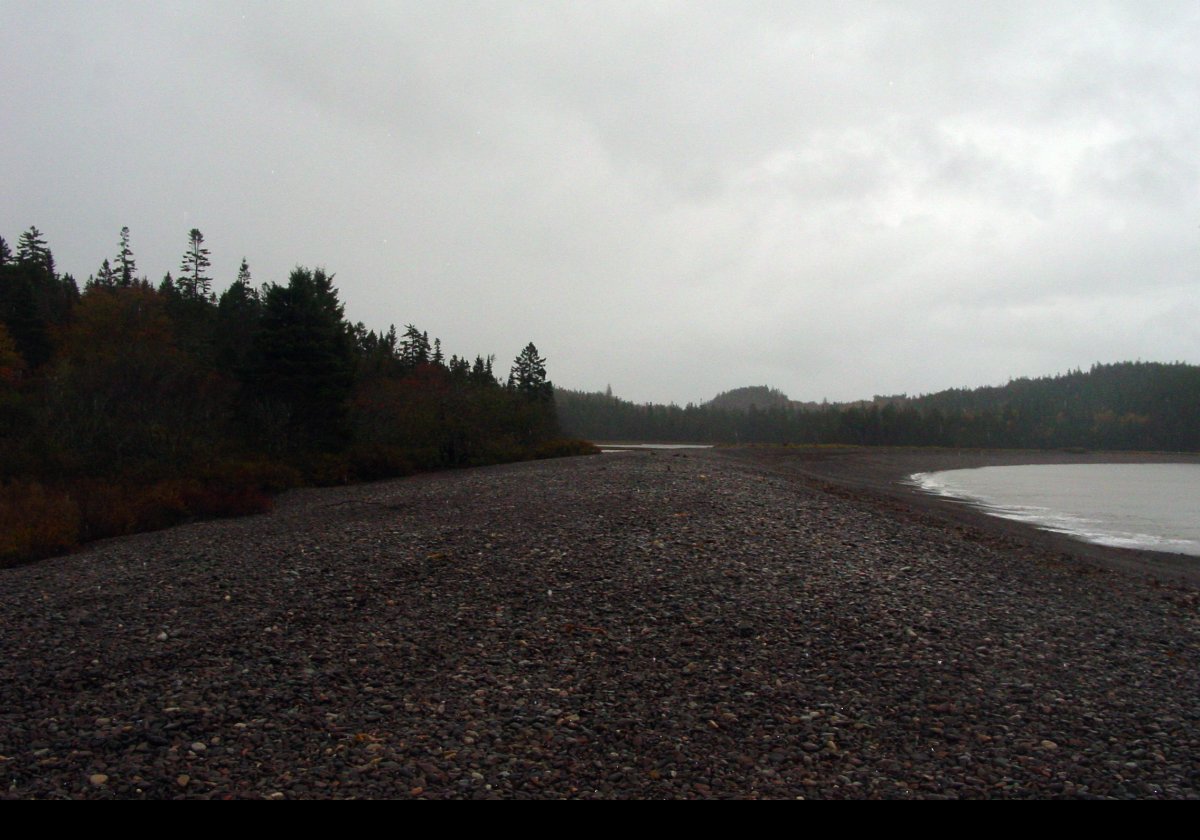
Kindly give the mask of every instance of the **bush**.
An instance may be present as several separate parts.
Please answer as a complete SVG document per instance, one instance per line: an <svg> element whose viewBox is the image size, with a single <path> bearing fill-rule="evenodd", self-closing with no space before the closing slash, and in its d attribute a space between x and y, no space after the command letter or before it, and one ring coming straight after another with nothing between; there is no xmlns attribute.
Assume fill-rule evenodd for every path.
<svg viewBox="0 0 1200 840"><path fill-rule="evenodd" d="M252 488L266 495L276 494L303 484L303 478L300 472L291 466L262 459L228 460L222 461L200 472L198 477L206 484L230 490L237 488Z"/></svg>
<svg viewBox="0 0 1200 840"><path fill-rule="evenodd" d="M554 439L543 443L535 447L533 457L537 459L542 459L600 454L601 450L593 444L587 441L576 439Z"/></svg>
<svg viewBox="0 0 1200 840"><path fill-rule="evenodd" d="M77 505L67 493L46 489L37 483L12 482L0 487L0 566L11 566L70 550L78 544L80 533L80 513Z"/></svg>
<svg viewBox="0 0 1200 840"><path fill-rule="evenodd" d="M416 466L407 450L397 446L377 445L357 446L349 455L351 469L357 480L370 481L406 476L416 472Z"/></svg>

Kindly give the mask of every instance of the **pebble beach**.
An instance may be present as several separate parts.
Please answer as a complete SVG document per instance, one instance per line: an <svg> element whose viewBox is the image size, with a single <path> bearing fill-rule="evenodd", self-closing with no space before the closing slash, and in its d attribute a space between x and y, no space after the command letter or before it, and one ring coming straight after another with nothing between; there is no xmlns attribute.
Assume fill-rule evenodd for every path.
<svg viewBox="0 0 1200 840"><path fill-rule="evenodd" d="M11 798L1197 798L1200 794L1200 594L1192 568L1178 559L1095 550L918 496L897 478L962 457L915 452L844 461L773 450L620 453L474 469L343 488L291 491L267 515L194 524L94 545L69 556L0 571L0 796Z"/></svg>

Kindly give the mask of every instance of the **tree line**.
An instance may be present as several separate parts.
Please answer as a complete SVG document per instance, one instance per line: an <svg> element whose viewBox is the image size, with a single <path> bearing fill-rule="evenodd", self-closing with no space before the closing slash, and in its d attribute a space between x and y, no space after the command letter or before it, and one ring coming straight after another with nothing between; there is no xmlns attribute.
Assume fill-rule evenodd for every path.
<svg viewBox="0 0 1200 840"><path fill-rule="evenodd" d="M303 483L336 483L580 451L579 445L561 441L545 362L532 342L520 353L505 380L495 369L495 356L446 356L439 341L413 325L377 332L347 320L331 273L297 266L285 283L254 284L246 259L225 291L215 294L209 251L199 230L190 231L177 273L154 283L139 275L128 228L120 230L116 252L82 283L59 272L44 236L34 226L20 235L15 251L0 238L0 565L64 549L84 540L165 525L195 516L264 510L273 491Z"/></svg>
<svg viewBox="0 0 1200 840"><path fill-rule="evenodd" d="M949 390L917 397L893 396L852 403L815 405L780 401L780 393L763 388L771 398L733 409L728 399L702 405L638 405L604 393L555 390L559 419L566 433L596 440L686 441L720 443L821 444L1020 448L1071 448L1123 450L1200 451L1200 367L1183 363L1128 362L1102 365L1055 376L1016 379L1003 386Z"/></svg>

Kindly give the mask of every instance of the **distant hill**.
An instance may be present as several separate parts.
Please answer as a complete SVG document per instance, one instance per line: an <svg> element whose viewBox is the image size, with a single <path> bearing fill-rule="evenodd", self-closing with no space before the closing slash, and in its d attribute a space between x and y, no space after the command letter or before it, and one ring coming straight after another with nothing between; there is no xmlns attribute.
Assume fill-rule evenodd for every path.
<svg viewBox="0 0 1200 840"><path fill-rule="evenodd" d="M1004 385L946 391L912 397L902 394L837 404L799 403L767 385L730 390L702 405L637 405L610 395L556 390L558 416L565 432L593 440L635 439L648 441L945 446L1016 448L1066 448L1200 451L1200 367L1183 363L1123 362L1048 377L1015 379Z"/></svg>
<svg viewBox="0 0 1200 840"><path fill-rule="evenodd" d="M791 407L792 402L782 391L764 385L743 387L720 393L705 405L710 408L721 410L740 411L748 411L753 407L761 410L773 407Z"/></svg>

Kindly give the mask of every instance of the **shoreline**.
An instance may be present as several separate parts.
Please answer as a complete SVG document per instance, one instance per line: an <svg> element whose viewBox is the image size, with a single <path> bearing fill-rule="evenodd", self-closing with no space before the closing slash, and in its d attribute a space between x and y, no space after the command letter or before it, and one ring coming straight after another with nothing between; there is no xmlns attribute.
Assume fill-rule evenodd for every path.
<svg viewBox="0 0 1200 840"><path fill-rule="evenodd" d="M894 513L923 523L962 531L974 539L1005 549L1032 550L1065 560L1200 588L1200 558L1184 554L1107 546L988 513L970 502L925 492L907 480L915 473L997 466L1048 464L1131 463L1200 463L1200 454L1147 452L1071 452L1050 450L954 449L907 447L743 447L714 450L726 457L815 481L834 494L861 497Z"/></svg>

